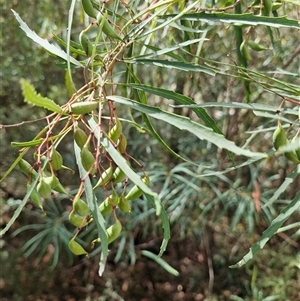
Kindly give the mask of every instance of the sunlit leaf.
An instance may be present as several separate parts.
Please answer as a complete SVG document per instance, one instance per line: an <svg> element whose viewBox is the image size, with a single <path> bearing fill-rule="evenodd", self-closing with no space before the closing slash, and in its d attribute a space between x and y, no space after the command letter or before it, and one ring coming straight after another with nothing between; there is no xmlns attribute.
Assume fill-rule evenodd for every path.
<svg viewBox="0 0 300 301"><path fill-rule="evenodd" d="M20 25L20 28L25 32L27 36L46 50L55 55L67 61L68 57L67 53L66 53L62 50L54 45L49 43L48 41L38 36L35 32L30 29L27 25L21 18L18 13L16 13L13 9L12 11ZM75 65L81 67L82 67L81 63L79 62L75 59L71 57L70 58L70 62Z"/></svg>
<svg viewBox="0 0 300 301"><path fill-rule="evenodd" d="M60 113L64 112L63 111L60 106L56 104L53 100L43 97L35 91L34 87L25 80L21 79L20 81L25 102L27 102L36 106L45 108L53 112Z"/></svg>

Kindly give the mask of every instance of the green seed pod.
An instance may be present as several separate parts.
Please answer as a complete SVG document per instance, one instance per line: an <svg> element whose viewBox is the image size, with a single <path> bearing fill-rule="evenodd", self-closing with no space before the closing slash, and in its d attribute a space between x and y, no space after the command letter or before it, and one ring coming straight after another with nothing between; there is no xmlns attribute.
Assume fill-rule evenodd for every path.
<svg viewBox="0 0 300 301"><path fill-rule="evenodd" d="M119 138L119 140L117 148L120 154L122 154L126 151L127 145L127 140L126 136L122 133Z"/></svg>
<svg viewBox="0 0 300 301"><path fill-rule="evenodd" d="M127 212L131 212L131 208L127 199L125 197L123 193L119 198L118 202L118 206L122 212L127 213Z"/></svg>
<svg viewBox="0 0 300 301"><path fill-rule="evenodd" d="M37 173L30 164L30 163L23 159L21 159L18 164L19 167L22 172L27 176L32 176L34 179L37 175Z"/></svg>
<svg viewBox="0 0 300 301"><path fill-rule="evenodd" d="M48 176L43 178L45 182L49 185L50 185L51 189L53 189L58 186L59 182L58 178L54 175L50 175L52 176Z"/></svg>
<svg viewBox="0 0 300 301"><path fill-rule="evenodd" d="M112 180L114 184L116 184L122 182L126 179L127 176L120 167L117 167L113 173L112 176Z"/></svg>
<svg viewBox="0 0 300 301"><path fill-rule="evenodd" d="M46 198L50 197L51 195L51 186L47 183L45 181L43 177L38 184L37 187L37 191L40 195L41 197Z"/></svg>
<svg viewBox="0 0 300 301"><path fill-rule="evenodd" d="M54 190L54 191L68 195L70 194L67 192L67 191L62 185L58 179L56 180L58 180L58 184L54 187L51 188Z"/></svg>
<svg viewBox="0 0 300 301"><path fill-rule="evenodd" d="M99 209L102 215L102 216L106 216L112 212L113 206L116 206L118 203L118 199L119 197L115 190L113 190L112 195L111 195L108 197L100 204Z"/></svg>
<svg viewBox="0 0 300 301"><path fill-rule="evenodd" d="M54 170L59 170L61 169L63 164L63 160L61 154L54 148L52 148L50 153L51 163Z"/></svg>
<svg viewBox="0 0 300 301"><path fill-rule="evenodd" d="M109 227L106 231L108 242L108 244L114 241L120 234L122 230L122 226L119 220L117 220L116 223ZM94 245L96 243L101 243L101 242L100 238L98 238L92 241L92 245Z"/></svg>
<svg viewBox="0 0 300 301"><path fill-rule="evenodd" d="M83 201L83 200L78 197L80 196L75 196L74 200L73 201L73 209L78 215L85 216L90 215L91 212L89 207L88 207L87 203Z"/></svg>
<svg viewBox="0 0 300 301"><path fill-rule="evenodd" d="M131 188L131 189L125 197L128 200L126 201L134 200L140 197L143 193L143 191L136 185ZM150 183L150 178L147 176L145 176L142 180L148 187Z"/></svg>
<svg viewBox="0 0 300 301"><path fill-rule="evenodd" d="M88 171L92 174L94 174L96 172L96 168L94 167L95 161L95 159L93 155L88 149L86 146L84 146L81 151L81 161L82 165L86 171Z"/></svg>
<svg viewBox="0 0 300 301"><path fill-rule="evenodd" d="M248 39L247 43L251 49L255 50L256 51L260 51L267 50L268 48L260 44L253 42L255 41L249 40Z"/></svg>
<svg viewBox="0 0 300 301"><path fill-rule="evenodd" d="M40 159L42 167L45 167L43 168L43 172L46 171L50 171L50 169L49 160L46 164L45 166L45 163L47 159L47 158L44 154Z"/></svg>
<svg viewBox="0 0 300 301"><path fill-rule="evenodd" d="M248 47L245 40L241 43L240 47L240 51L243 57L248 61L252 60L251 56L249 52Z"/></svg>
<svg viewBox="0 0 300 301"><path fill-rule="evenodd" d="M103 25L102 30L107 36L115 39L122 40L115 30L114 29L110 24L106 18L99 12L97 15L97 21L99 25L103 22Z"/></svg>
<svg viewBox="0 0 300 301"><path fill-rule="evenodd" d="M83 0L81 1L83 9L87 15L91 17L96 19L96 14L93 6L91 1L89 0Z"/></svg>
<svg viewBox="0 0 300 301"><path fill-rule="evenodd" d="M267 15L269 15L271 13L273 4L272 1L273 0L263 0L264 9L265 9Z"/></svg>
<svg viewBox="0 0 300 301"><path fill-rule="evenodd" d="M72 238L69 243L69 248L72 252L73 254L78 255L88 255L87 251L77 242L76 243L75 238Z"/></svg>
<svg viewBox="0 0 300 301"><path fill-rule="evenodd" d="M281 9L282 3L280 2L274 2L272 5L272 11L277 11L280 7Z"/></svg>
<svg viewBox="0 0 300 301"><path fill-rule="evenodd" d="M79 36L79 41L83 49L88 57L92 56L93 46L93 45L90 41L84 30L84 31L81 32ZM74 111L73 113L75 114Z"/></svg>
<svg viewBox="0 0 300 301"><path fill-rule="evenodd" d="M71 105L71 112L76 115L87 114L99 108L99 102L95 101L92 101L88 102L81 102L75 103Z"/></svg>
<svg viewBox="0 0 300 301"><path fill-rule="evenodd" d="M107 232L108 239L108 243L110 243L114 241L120 234L122 230L122 225L118 219L116 222L116 223L109 227L106 232Z"/></svg>
<svg viewBox="0 0 300 301"><path fill-rule="evenodd" d="M40 195L35 188L34 188L31 193L30 196L32 203L39 208L44 212L43 205L43 201ZM27 184L27 192L30 187L30 184Z"/></svg>
<svg viewBox="0 0 300 301"><path fill-rule="evenodd" d="M82 149L86 142L87 142L88 138L87 134L80 128L79 127L77 121L74 126L74 139L79 148Z"/></svg>
<svg viewBox="0 0 300 301"><path fill-rule="evenodd" d="M276 150L279 150L280 147L286 145L288 141L286 135L286 134L283 128L279 122L278 125L273 135L273 145Z"/></svg>
<svg viewBox="0 0 300 301"><path fill-rule="evenodd" d="M291 151L287 152L284 152L285 157L289 160L295 163L300 163L300 160L295 152Z"/></svg>
<svg viewBox="0 0 300 301"><path fill-rule="evenodd" d="M92 221L92 218L87 219L85 216L81 216L77 214L76 213L73 208L69 215L69 219L70 223L79 228L85 227L87 225Z"/></svg>
<svg viewBox="0 0 300 301"><path fill-rule="evenodd" d="M112 141L116 143L117 142L119 138L122 133L122 123L118 120L120 119L116 118L116 123L109 132L108 135L108 136Z"/></svg>
<svg viewBox="0 0 300 301"><path fill-rule="evenodd" d="M102 173L99 180L96 185L95 185L93 189L96 189L97 187L101 187L107 184L111 179L113 172L113 167L111 166L103 172Z"/></svg>

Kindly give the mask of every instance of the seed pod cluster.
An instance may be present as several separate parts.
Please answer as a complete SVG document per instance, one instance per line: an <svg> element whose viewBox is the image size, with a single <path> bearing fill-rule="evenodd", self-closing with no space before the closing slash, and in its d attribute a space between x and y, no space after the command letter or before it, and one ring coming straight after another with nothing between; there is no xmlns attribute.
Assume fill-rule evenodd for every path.
<svg viewBox="0 0 300 301"><path fill-rule="evenodd" d="M107 228L106 232L109 243L113 241L120 235L122 228L121 224L117 217L117 213L120 211L124 213L131 213L130 201L138 199L144 192L136 185L131 188L126 195L127 182L124 183L123 191L120 195L117 191L120 187L119 183L124 182L127 176L121 166L117 166L108 153L106 153L104 147L100 145L97 150L96 145L96 141L91 140L96 138L92 133L88 134L89 130L86 124L85 116L79 116L90 112L82 108L78 109L77 104L71 107L73 113L75 112L77 116L74 117L74 123L73 130L75 142L80 149L80 157L83 168L96 180L92 190L101 189L106 193L107 197L99 203L98 208L100 214L104 217L113 216L115 220L114 224ZM86 226L90 223L94 221L93 215L87 203L80 198L81 193L78 192L73 201L73 208L69 215L69 222L80 229ZM123 132L123 128L121 120L117 117L114 110L106 136L111 142L120 155L127 159L129 155L126 153L127 143L127 139ZM109 160L107 169L101 165L105 158ZM145 176L142 180L146 185L149 185L149 177ZM81 120L85 128L78 126ZM104 129L106 125L104 121L100 126ZM100 239L97 239L92 242L100 242ZM93 151L90 149L93 144ZM129 166L130 161L126 161Z"/></svg>

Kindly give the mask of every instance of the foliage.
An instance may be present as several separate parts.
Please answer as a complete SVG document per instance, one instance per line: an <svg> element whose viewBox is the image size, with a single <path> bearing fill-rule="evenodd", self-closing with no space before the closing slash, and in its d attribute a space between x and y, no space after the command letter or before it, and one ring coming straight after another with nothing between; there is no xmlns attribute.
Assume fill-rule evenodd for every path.
<svg viewBox="0 0 300 301"><path fill-rule="evenodd" d="M165 251L170 235L170 223L178 223L185 208L194 208L204 220L203 225L214 219L211 212L219 205L222 209L217 219L229 212L233 215L232 228L236 227L242 219L246 219L251 233L258 215L262 212L270 225L245 257L232 267L239 267L245 264L281 229L282 224L300 209L299 192L287 194L286 190L297 182L300 173L299 134L300 97L298 65L292 61L297 55L297 49L291 54L291 46L296 41L293 34L291 41L283 37L300 29L292 8L298 5L283 1L282 7L268 1L250 3L223 1L211 1L203 8L200 1L189 2L169 0L145 5L137 0L128 4L117 1L100 6L96 1L82 1L82 8L76 6L76 1L72 1L68 19L69 30L66 39L53 34L56 44L50 43L30 29L17 12L13 12L22 29L28 37L56 58L58 65L66 70L65 93L70 95L69 101L62 102L39 95L26 79L21 80L25 101L50 111L44 119L48 123L29 141L13 142L11 146L21 148L17 159L2 177L3 182L17 164L28 179L27 193L11 220L1 233L5 233L16 219L30 197L43 210L45 200L50 201L51 190L64 194L72 201L72 208L68 216L69 222L75 226L73 233L63 230L46 232L48 238L42 242L44 231L32 238L26 246L28 254L39 246L43 254L50 239L81 242L85 250L92 251L91 244L101 242L100 250L99 275L103 273L108 253L108 244L121 236L117 257L124 251L126 240L125 232L130 239L133 225L147 217L151 228L157 222L153 215L159 216L163 235L159 256ZM68 140L72 140L74 149L71 154L76 161L79 177L73 170L73 166L65 166L57 149ZM80 9L88 22L75 41L72 29L72 19ZM288 172L277 189L261 194L261 189L281 177L280 167L290 161ZM77 187L72 194L61 183L60 172L67 172L77 183ZM27 169L22 167L23 158L29 150L34 153ZM55 229L51 215L39 229ZM168 152L179 162L170 168L167 164ZM189 231L192 220L186 219L180 232ZM162 164L155 164L157 148L162 152ZM155 260L174 273L174 269L160 259ZM82 73L84 84L79 85L75 78ZM125 216L125 223L122 234L119 224ZM280 203L281 214L274 206L274 202ZM219 36L223 42L213 46ZM285 138L275 132L279 127ZM250 174L249 178L242 176L245 170ZM18 233L34 225L16 230ZM154 255L143 251L150 259ZM266 165L272 172L265 172ZM279 201L281 195L286 202ZM76 254L83 250L78 247ZM85 233L84 228L92 229Z"/></svg>

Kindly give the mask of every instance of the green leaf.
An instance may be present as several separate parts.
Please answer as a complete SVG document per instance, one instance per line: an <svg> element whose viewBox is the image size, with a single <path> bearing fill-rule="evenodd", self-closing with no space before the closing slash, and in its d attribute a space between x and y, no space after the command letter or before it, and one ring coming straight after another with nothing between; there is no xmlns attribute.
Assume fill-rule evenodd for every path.
<svg viewBox="0 0 300 301"><path fill-rule="evenodd" d="M256 103L250 104L233 102L231 103L217 102L208 102L203 104L179 105L170 105L173 107L182 107L194 109L194 108L217 107L224 108L245 109L252 110L255 115L258 116L279 120L289 123L297 125L299 125L299 121L294 121L290 119L288 119L281 115L283 115L288 114L297 116L297 111L292 109L282 109L280 115L276 114L276 112L278 108L278 106L273 106L262 104ZM271 112L272 113L267 113L267 112Z"/></svg>
<svg viewBox="0 0 300 301"><path fill-rule="evenodd" d="M171 266L164 260L163 259L158 257L158 256L151 252L146 250L142 250L141 253L143 255L153 260L157 263L164 269L169 273L175 276L179 276L179 272Z"/></svg>
<svg viewBox="0 0 300 301"><path fill-rule="evenodd" d="M262 208L263 209L267 207L272 205L279 197L282 193L286 192L290 184L291 185L300 174L300 169L298 172L297 167L293 172L286 177L284 181L280 186L274 193L272 197L268 200L268 202L263 205Z"/></svg>
<svg viewBox="0 0 300 301"><path fill-rule="evenodd" d="M160 136L152 125L151 121L150 120L146 114L142 113L143 119L143 120L147 126L148 129L151 133L154 138L167 150L173 155L178 158L191 164L195 164L195 163L191 161L184 158L172 150L167 144ZM128 70L129 75L132 82L128 85L129 87L134 88L143 86L145 86L140 84L139 80L132 71L133 70ZM140 88L141 92L142 90L141 95L136 90L132 90L133 93L136 100L142 103L147 104L147 100L145 92L148 92Z"/></svg>
<svg viewBox="0 0 300 301"><path fill-rule="evenodd" d="M195 103L191 98L175 92L170 90L139 84L130 84L131 87L137 89L160 96L166 98L171 99L179 103L186 104L195 104ZM207 126L211 128L215 132L220 134L224 136L224 135L215 122L207 113L205 109L197 107L198 108L192 108L192 109L196 114L199 118L203 120ZM234 161L233 157L231 153L227 151L227 154L232 163ZM188 161L185 158L184 161ZM170 149L168 146L166 148ZM162 140L160 137L159 138Z"/></svg>
<svg viewBox="0 0 300 301"><path fill-rule="evenodd" d="M247 13L248 14L238 14L216 13L211 13L201 12L199 13L186 14L179 19L181 19L193 21L197 21L225 23L231 23L235 25L252 25L250 26L264 25L277 28L284 27L300 29L300 26L297 20L288 19L285 17L275 17L259 16ZM172 18L176 15L167 15L163 18L171 17Z"/></svg>
<svg viewBox="0 0 300 301"><path fill-rule="evenodd" d="M19 23L20 24L20 28L25 32L27 36L46 50L55 55L67 61L69 57L71 63L77 66L82 67L81 63L72 57L69 56L62 50L52 44L50 44L47 40L43 39L36 34L35 32L30 29L27 25L21 18L18 13L17 13L13 10L12 9L13 14L14 14L16 19Z"/></svg>
<svg viewBox="0 0 300 301"><path fill-rule="evenodd" d="M60 106L55 103L54 101L42 96L35 91L34 87L25 80L21 78L20 82L25 100L25 102L27 102L33 104L37 106L42 107L54 112L59 113L63 113L63 111Z"/></svg>
<svg viewBox="0 0 300 301"><path fill-rule="evenodd" d="M123 104L148 115L154 118L165 121L178 128L182 130L185 130L195 135L202 140L206 140L216 145L217 147L226 149L238 155L243 155L249 157L267 158L267 154L258 152L253 152L239 147L234 144L234 142L228 140L221 135L213 132L212 130L200 124L193 121L186 117L181 116L168 112L164 111L159 108L150 106L143 104L137 102L129 99L118 96L107 96L107 99Z"/></svg>
<svg viewBox="0 0 300 301"><path fill-rule="evenodd" d="M157 56L157 57L163 55L169 55L175 58L174 54L173 52L178 49L181 49L192 44L195 44L201 42L199 41L209 40L205 38L198 38L200 39L195 39L186 41L173 46L161 49L153 46L154 45L144 45L144 47L146 47L152 50L152 52L144 54L140 56L135 57L135 59L148 59L152 57Z"/></svg>
<svg viewBox="0 0 300 301"><path fill-rule="evenodd" d="M170 90L145 85L137 84L130 84L130 87L141 90L145 92L153 94L169 99L171 99L179 103L184 104L182 107L189 107L185 105L196 105L194 101L189 97L183 95ZM223 134L212 118L207 114L206 110L198 106L196 107L191 107L198 117L204 121L207 126L213 129L216 133Z"/></svg>
<svg viewBox="0 0 300 301"><path fill-rule="evenodd" d="M244 256L242 260L235 264L230 266L230 268L239 268L244 265L253 258L256 253L265 246L265 245L268 241L279 229L284 222L289 218L290 218L293 213L294 212L300 208L300 190L295 197L288 206L284 208L278 216L274 219L269 227L263 233L263 234L259 240L251 247L249 252Z"/></svg>
<svg viewBox="0 0 300 301"><path fill-rule="evenodd" d="M192 64L178 61L160 60L156 60L150 59L152 60L145 59L141 59L138 58L131 60L125 62L129 63L139 63L147 65L153 65L165 68L183 70L181 71L201 72L208 74L212 76L215 76L216 72L214 69L202 66Z"/></svg>

